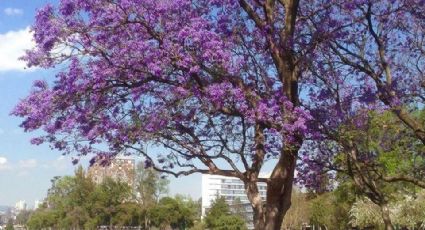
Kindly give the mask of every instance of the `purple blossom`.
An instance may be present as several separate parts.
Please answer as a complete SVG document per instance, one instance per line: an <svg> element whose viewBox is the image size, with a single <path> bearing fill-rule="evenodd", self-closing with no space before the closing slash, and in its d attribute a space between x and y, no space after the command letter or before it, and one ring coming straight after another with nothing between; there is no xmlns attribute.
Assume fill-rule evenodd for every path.
<svg viewBox="0 0 425 230"><path fill-rule="evenodd" d="M237 0L192 1L188 0L165 1L143 0L110 1L96 0L61 0L57 8L49 4L38 11L32 28L36 45L23 59L31 66L51 68L58 64L65 66L50 85L43 81L36 81L30 94L15 107L12 114L23 118L22 127L27 131L44 130L44 136L32 139L33 144L50 143L52 147L67 153L84 155L93 153L104 156L105 162L123 149L140 155L140 147L148 143L159 146L170 151L166 167L172 168L183 162L190 168L193 162L206 155L213 159L218 156L231 156L233 161L239 161L240 153L249 160L255 155L256 147L264 146L267 159L278 158L285 147L297 149L308 141L319 142L327 140L329 133L338 132L343 125L354 124L358 127L365 126L359 112L392 110L423 104L423 73L424 61L419 38L423 38L424 5L422 0L373 1L374 25L381 29L380 36L386 48L385 63L377 55L376 44L365 21L364 10L371 1L364 0L348 1L300 1L293 37L282 42L280 31L286 27L282 8L277 9L275 24L256 25ZM299 165L299 180L306 184L313 185L325 162L315 160L333 160L332 151L303 152L303 165ZM263 143L257 144L254 133L260 129L264 138ZM56 48L63 46L71 53L58 55ZM259 13L263 10L254 3L255 12ZM107 147L103 151L96 149L99 145ZM152 166L153 162L145 161L146 167ZM282 79L291 76L290 83ZM392 77L387 76L389 70Z"/></svg>

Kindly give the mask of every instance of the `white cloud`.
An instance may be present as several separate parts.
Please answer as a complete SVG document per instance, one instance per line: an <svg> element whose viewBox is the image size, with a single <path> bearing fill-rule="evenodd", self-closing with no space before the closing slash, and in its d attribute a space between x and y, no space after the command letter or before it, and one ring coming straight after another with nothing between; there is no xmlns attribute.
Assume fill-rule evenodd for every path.
<svg viewBox="0 0 425 230"><path fill-rule="evenodd" d="M18 164L18 165L20 169L31 169L37 167L38 163L37 160L33 159L30 159L26 160L20 160Z"/></svg>
<svg viewBox="0 0 425 230"><path fill-rule="evenodd" d="M3 157L0 157L0 171L6 170L10 170L12 168L10 164L8 162L7 158Z"/></svg>
<svg viewBox="0 0 425 230"><path fill-rule="evenodd" d="M5 8L3 12L5 12L3 13L9 16L18 16L23 14L23 10L22 9L14 8Z"/></svg>
<svg viewBox="0 0 425 230"><path fill-rule="evenodd" d="M30 49L35 46L35 44L32 38L33 36L28 26L27 28L20 30L14 31L10 31L6 33L0 35L0 72L5 71L17 70L24 71L26 66L25 62L18 59L25 54L25 50Z"/></svg>
<svg viewBox="0 0 425 230"><path fill-rule="evenodd" d="M7 162L7 158L3 157L0 157L0 165L5 165Z"/></svg>

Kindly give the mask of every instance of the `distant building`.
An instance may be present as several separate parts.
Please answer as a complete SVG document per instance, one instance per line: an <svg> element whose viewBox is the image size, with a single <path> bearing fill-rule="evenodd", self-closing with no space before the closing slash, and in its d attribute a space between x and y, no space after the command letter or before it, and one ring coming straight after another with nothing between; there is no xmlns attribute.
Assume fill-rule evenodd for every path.
<svg viewBox="0 0 425 230"><path fill-rule="evenodd" d="M42 206L43 202L38 200L35 200L34 203L34 210L37 209Z"/></svg>
<svg viewBox="0 0 425 230"><path fill-rule="evenodd" d="M252 207L249 201L245 191L244 184L241 180L237 178L206 174L202 174L202 218L205 216L211 206L213 200L214 200L218 197L224 197L225 201L229 205L231 210L236 208L244 210L244 214L249 229L253 229L253 224L252 216L253 212ZM258 185L259 193L264 201L266 197L267 184L263 182L259 182ZM236 199L240 201L239 207L235 207L235 203ZM267 177L266 175L261 177Z"/></svg>
<svg viewBox="0 0 425 230"><path fill-rule="evenodd" d="M105 178L109 177L117 181L123 182L128 184L132 189L135 185L135 159L130 157L120 156L114 159L107 165L102 165L98 162L89 167L87 174L95 183L99 184L103 182Z"/></svg>
<svg viewBox="0 0 425 230"><path fill-rule="evenodd" d="M18 201L15 205L15 210L18 212L22 211L27 209L27 204L25 200L22 200Z"/></svg>

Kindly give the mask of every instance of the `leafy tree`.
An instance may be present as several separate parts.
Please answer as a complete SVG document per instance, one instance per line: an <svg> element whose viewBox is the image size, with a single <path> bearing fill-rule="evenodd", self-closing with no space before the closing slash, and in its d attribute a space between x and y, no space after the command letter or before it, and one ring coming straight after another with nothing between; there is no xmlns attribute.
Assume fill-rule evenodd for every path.
<svg viewBox="0 0 425 230"><path fill-rule="evenodd" d="M218 197L213 201L212 202L210 208L207 213L207 214L204 219L206 226L210 228L214 227L214 224L217 219L222 215L228 215L230 214L230 210L226 202L225 201L224 197Z"/></svg>
<svg viewBox="0 0 425 230"><path fill-rule="evenodd" d="M124 202L126 203L119 204L116 209L116 214L112 216L111 220L113 225L116 226L138 226L145 222L143 222L144 216L146 216L146 213L141 209L139 204L138 203L130 202Z"/></svg>
<svg viewBox="0 0 425 230"><path fill-rule="evenodd" d="M65 229L69 228L80 229L94 229L101 225L116 225L120 226L125 224L136 225L140 225L141 213L138 205L130 202L132 195L130 187L127 184L107 178L101 184L96 185L85 173L80 166L76 171L74 176L57 177L52 180L52 186L49 190L44 206L38 209L31 215L27 225L29 229L37 229L52 228Z"/></svg>
<svg viewBox="0 0 425 230"><path fill-rule="evenodd" d="M373 112L363 111L353 120L347 121L346 125L341 126L337 137L330 137L330 141L324 141L316 146L316 151L322 151L327 153L317 158L313 158L305 161L311 163L326 170L335 170L338 174L338 180L344 183L349 181L355 191L362 196L366 196L380 208L385 229L393 229L393 226L388 205L394 199L401 193L411 193L416 190L415 186L419 186L424 187L425 184L422 176L425 159L419 152L423 152L425 146L419 141L411 130L399 122L395 115L389 112ZM419 117L418 120L423 119Z"/></svg>
<svg viewBox="0 0 425 230"><path fill-rule="evenodd" d="M337 204L333 198L333 193L326 193L321 195L320 195L311 201L311 223L317 226L323 227L327 229L339 229L338 227L340 224L336 218L335 219L335 214L337 214L336 209ZM346 226L340 229L346 229Z"/></svg>
<svg viewBox="0 0 425 230"><path fill-rule="evenodd" d="M237 215L232 214L229 207L225 201L224 197L217 197L212 203L210 208L207 213L204 219L205 224L207 228L212 229L227 229L242 230L247 229L246 226L245 220L241 217Z"/></svg>
<svg viewBox="0 0 425 230"><path fill-rule="evenodd" d="M195 220L196 210L192 209L179 199L174 199L170 197L164 197L159 201L158 205L151 209L149 212L153 225L162 229L169 227L169 226L174 229L179 229L183 230L193 226Z"/></svg>
<svg viewBox="0 0 425 230"><path fill-rule="evenodd" d="M35 211L30 217L26 225L27 225L28 229L33 230L38 230L48 228L52 228L56 226L57 226L58 216L58 212L56 212L52 210L48 210L44 208L40 208Z"/></svg>
<svg viewBox="0 0 425 230"><path fill-rule="evenodd" d="M146 213L157 204L159 200L161 195L165 195L168 191L168 187L169 181L161 176L159 173L151 168L146 168L144 164L140 163L137 167L136 176L136 198L141 205L144 210L145 215L143 215L144 220L143 221L146 229L150 225L150 221L149 217Z"/></svg>
<svg viewBox="0 0 425 230"><path fill-rule="evenodd" d="M81 166L76 171L74 177L68 176L55 180L52 187L49 191L47 199L48 206L52 208L58 217L56 226L60 228L72 227L73 228L84 228L84 224L91 219L89 211L90 207L90 203L89 200L95 189L95 184L90 178L86 177L85 173Z"/></svg>
<svg viewBox="0 0 425 230"><path fill-rule="evenodd" d="M164 195L168 193L168 187L169 181L161 176L158 172L151 168L146 168L143 163L139 163L137 167L136 178L137 187L137 191L139 199L143 206L149 207L159 201L161 195Z"/></svg>
<svg viewBox="0 0 425 230"><path fill-rule="evenodd" d="M424 207L425 209L424 191L421 191L417 197L406 195L400 198L389 203L389 213L393 224L402 227L410 229L414 229L418 227L423 227L425 218ZM351 223L356 226L360 227L364 227L371 226L381 227L385 224L381 216L382 216L381 210L379 206L367 198L359 198L352 207L350 211Z"/></svg>
<svg viewBox="0 0 425 230"><path fill-rule="evenodd" d="M101 0L61 0L57 9L50 5L39 10L33 28L36 47L28 52L25 58L30 66L49 68L64 64L68 67L57 75L52 87L45 82L36 81L30 95L17 105L12 114L25 118L22 125L27 131L43 129L47 134L31 141L35 144L50 142L56 148L67 153L76 153L80 156L92 152L113 157L123 150L144 156L147 164L157 170L177 176L195 173L207 173L237 177L244 182L253 210L256 229L277 230L290 206L294 173L299 151L309 147L311 142L321 142L331 133L337 136L338 128L361 109L372 110L378 109L390 111L411 131L416 140L425 144L425 124L411 114L408 108L423 105L425 84L423 79L424 59L423 44L424 32L423 19L424 5L422 0L380 0L376 1L320 0L268 0L264 1L244 0L190 0L168 1L136 0L117 1ZM268 183L267 202L261 200L257 185L259 174L265 161L276 158ZM150 143L164 148L164 155L145 152ZM108 149L96 149L102 141ZM316 173L318 168L311 167L307 171Z"/></svg>
<svg viewBox="0 0 425 230"><path fill-rule="evenodd" d="M235 215L222 215L215 221L214 225L215 226L210 229L219 230L247 230L246 224L243 218Z"/></svg>
<svg viewBox="0 0 425 230"><path fill-rule="evenodd" d="M118 207L126 201L132 196L131 189L128 184L122 182L116 181L111 178L106 178L101 184L96 187L92 194L90 194L88 202L91 206L89 210L90 210L90 215L99 219L99 224L106 225L113 225L113 217L118 214Z"/></svg>

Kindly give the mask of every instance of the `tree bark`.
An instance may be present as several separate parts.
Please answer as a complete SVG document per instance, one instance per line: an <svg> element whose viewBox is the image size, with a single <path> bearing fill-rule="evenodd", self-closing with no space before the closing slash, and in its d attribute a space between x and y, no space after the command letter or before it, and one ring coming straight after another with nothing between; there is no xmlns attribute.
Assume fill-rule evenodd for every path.
<svg viewBox="0 0 425 230"><path fill-rule="evenodd" d="M390 216L389 208L388 208L387 204L382 204L380 205L382 217L384 222L385 230L394 230Z"/></svg>
<svg viewBox="0 0 425 230"><path fill-rule="evenodd" d="M248 180L245 184L248 198L250 200L253 210L253 214L254 230L279 230L282 224L283 218L291 204L292 185L294 174L296 158L292 152L287 151L283 151L279 161L268 180L266 204L263 202L258 190L257 181L257 174L248 174Z"/></svg>
<svg viewBox="0 0 425 230"><path fill-rule="evenodd" d="M267 183L267 193L266 204L262 201L255 181L249 181L246 185L247 194L253 209L253 214L254 230L280 230L283 223L283 219L286 213L289 209L291 205L291 199L292 191L298 148L294 149L283 150L282 154Z"/></svg>
<svg viewBox="0 0 425 230"><path fill-rule="evenodd" d="M260 195L258 191L258 188L256 182L250 182L246 185L247 187L247 195L249 200L250 200L253 210L253 219L254 229L258 230L263 229L263 228L265 224L264 214L263 203Z"/></svg>
<svg viewBox="0 0 425 230"><path fill-rule="evenodd" d="M267 191L267 195L265 217L265 226L260 229L267 230L279 230L282 224L284 216L289 209L291 205L292 188L293 186L294 174L296 163L296 159L298 148L294 149L287 149L283 151L281 156L277 165L273 171L268 184Z"/></svg>

